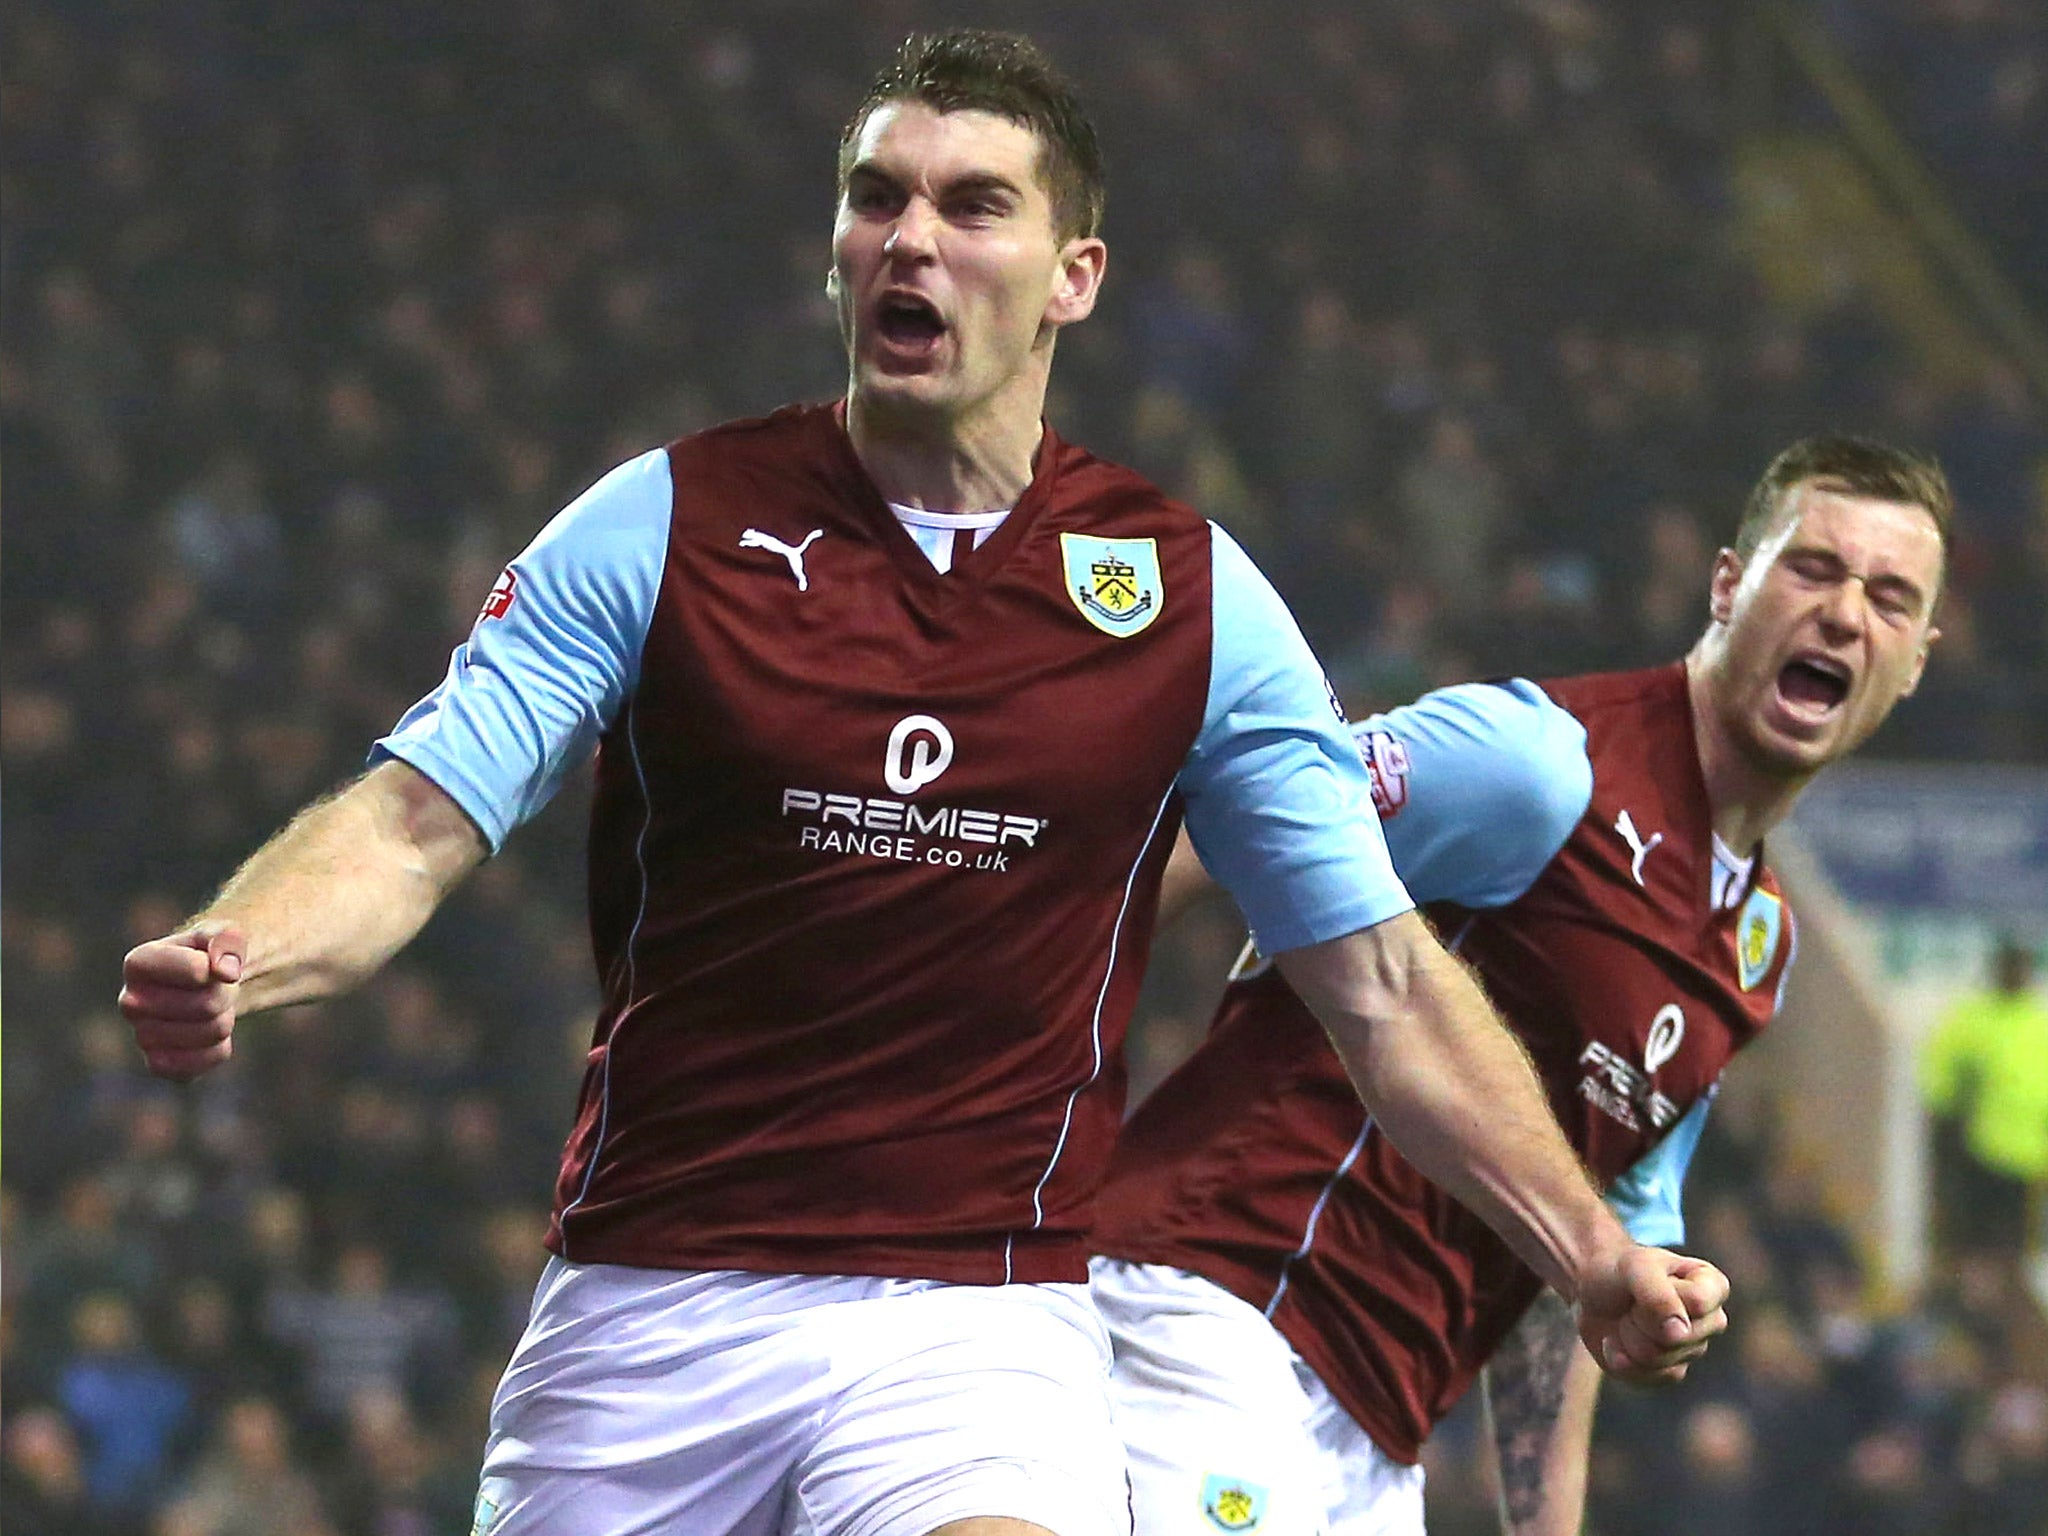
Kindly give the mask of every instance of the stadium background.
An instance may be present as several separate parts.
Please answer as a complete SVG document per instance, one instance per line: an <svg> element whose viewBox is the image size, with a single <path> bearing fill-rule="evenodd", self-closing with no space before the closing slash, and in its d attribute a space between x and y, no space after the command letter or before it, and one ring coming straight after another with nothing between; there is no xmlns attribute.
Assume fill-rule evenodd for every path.
<svg viewBox="0 0 2048 1536"><path fill-rule="evenodd" d="M2048 347L2048 13L2024 0L1845 0L1809 11L1685 0L1307 4L669 3L13 0L0 53L5 550L0 763L5 785L4 1489L8 1531L402 1536L464 1529L489 1388L522 1316L591 1002L581 909L581 794L573 790L462 889L422 941L361 995L242 1031L235 1066L181 1092L144 1079L111 1004L122 950L170 926L295 806L354 772L364 746L434 681L504 560L596 473L677 433L839 387L838 345L822 293L835 134L861 83L909 26L974 22L1033 31L1079 78L1106 140L1113 266L1103 311L1063 340L1050 414L1071 435L1142 468L1235 530L1286 592L1355 710L1468 676L1636 663L1676 655L1696 633L1710 555L1763 462L1794 435L1843 426L1933 447L1955 478L1964 516L1937 662L1872 754L1907 766L1881 802L1911 808L1916 864L1844 796L1811 841L1855 874L1843 920L1919 1016L1971 980L1993 929L2048 933L2048 789ZM1695 1241L1741 1288L1736 1331L1677 1394L1610 1393L1594 1464L1593 1527L1602 1534L2048 1531L2048 1376L2039 1311L2002 1270L1882 1251L1785 1124L1803 1085L1779 1072L1718 1116L1690 1202ZM1141 1089L1190 1047L1236 936L1228 913L1203 911L1162 945L1132 1052ZM1489 1530L1484 1458L1464 1413L1433 1453L1433 1531ZM1952 790L1999 762L2009 836L1989 851ZM2004 896L1978 900L1988 855L2006 857Z"/></svg>

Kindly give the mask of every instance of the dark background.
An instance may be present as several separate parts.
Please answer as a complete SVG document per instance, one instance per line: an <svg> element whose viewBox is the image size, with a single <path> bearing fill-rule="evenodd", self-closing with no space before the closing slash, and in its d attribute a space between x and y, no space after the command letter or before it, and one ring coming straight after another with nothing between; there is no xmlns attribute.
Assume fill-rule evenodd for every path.
<svg viewBox="0 0 2048 1536"><path fill-rule="evenodd" d="M1933 449L1948 462L1963 514L1937 663L1873 750L1894 757L2048 759L2048 427L2013 346L1967 318L1962 358L1929 350L1828 248L1758 250L1745 238L1744 157L1775 135L1836 127L1744 5L1440 3L929 6L917 3L15 2L0 50L0 421L5 503L0 742L5 798L4 1470L9 1531L390 1535L465 1530L489 1389L521 1321L592 1002L581 910L581 786L517 836L385 975L357 996L246 1027L232 1068L181 1091L145 1079L112 1004L122 950L170 928L298 805L356 772L366 745L436 680L503 562L609 465L693 428L839 389L843 364L824 295L834 142L859 88L913 24L994 23L1032 32L1078 77L1108 152L1110 280L1098 315L1062 339L1050 415L1064 433L1142 469L1232 529L1286 593L1354 710L1400 701L1445 680L1667 660L1697 633L1711 557L1771 454L1802 433L1846 427ZM1600 1533L2048 1531L2048 1403L2035 1314L2000 1272L1948 1267L1926 1297L1884 1297L1764 1120L1717 1127L1691 1200L1696 1246L1731 1270L1746 1297L1737 1332L1680 1394L1612 1394L1594 1470ZM2020 0L1894 0L1815 13L1954 207L2035 307L2048 301L2048 21ZM1196 1039L1237 934L1209 911L1164 942L1132 1048L1141 1091ZM1433 1530L1486 1530L1486 1476L1462 1418L1436 1453Z"/></svg>

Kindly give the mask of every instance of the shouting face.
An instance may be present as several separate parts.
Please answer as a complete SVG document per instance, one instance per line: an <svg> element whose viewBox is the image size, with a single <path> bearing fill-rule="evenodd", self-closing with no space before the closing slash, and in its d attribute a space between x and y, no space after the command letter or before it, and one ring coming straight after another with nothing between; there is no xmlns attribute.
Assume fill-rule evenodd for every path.
<svg viewBox="0 0 2048 1536"><path fill-rule="evenodd" d="M1013 400L1035 420L1042 400L1055 332L1091 311L1106 257L1100 239L1058 236L1049 195L1038 173L1040 143L1030 128L978 109L943 113L915 100L885 102L869 115L851 149L835 224L831 285L850 362L853 392L865 407L882 414L957 422L983 408Z"/></svg>
<svg viewBox="0 0 2048 1536"><path fill-rule="evenodd" d="M1931 623L1943 567L1942 537L1929 511L1917 505L1871 498L1819 479L1790 486L1773 528L1747 560L1726 549L1719 555L1712 582L1708 668L1714 708L1732 743L1754 766L1774 775L1803 776L1856 749L1917 685L1937 632Z"/></svg>

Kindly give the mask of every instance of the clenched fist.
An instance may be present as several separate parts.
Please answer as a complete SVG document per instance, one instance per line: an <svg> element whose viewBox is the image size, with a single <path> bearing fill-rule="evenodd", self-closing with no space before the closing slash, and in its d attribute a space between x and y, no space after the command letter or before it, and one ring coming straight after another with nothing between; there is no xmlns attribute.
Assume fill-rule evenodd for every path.
<svg viewBox="0 0 2048 1536"><path fill-rule="evenodd" d="M1622 1253L1618 1262L1582 1287L1579 1308L1580 1333L1591 1353L1609 1374L1633 1381L1667 1383L1682 1380L1691 1362L1705 1352L1710 1339L1727 1328L1726 1302L1731 1288L1724 1274L1707 1261L1657 1248L1635 1247Z"/></svg>
<svg viewBox="0 0 2048 1536"><path fill-rule="evenodd" d="M232 922L210 921L138 946L125 956L119 1007L133 1028L151 1074L175 1080L188 1080L225 1062L231 1054L238 986L243 974L247 940Z"/></svg>

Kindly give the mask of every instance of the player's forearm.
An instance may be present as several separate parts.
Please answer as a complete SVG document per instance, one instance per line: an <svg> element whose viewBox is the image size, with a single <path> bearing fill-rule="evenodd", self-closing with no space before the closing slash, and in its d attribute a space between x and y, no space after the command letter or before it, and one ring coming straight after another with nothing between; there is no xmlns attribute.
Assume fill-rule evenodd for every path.
<svg viewBox="0 0 2048 1536"><path fill-rule="evenodd" d="M307 808L243 865L194 921L231 921L241 928L248 943L236 1007L241 1014L338 995L365 979L416 935L446 894L485 855L484 839L445 793L405 763L386 762L340 792Z"/></svg>
<svg viewBox="0 0 2048 1536"><path fill-rule="evenodd" d="M1485 1399L1497 1453L1503 1536L1577 1536L1584 1519L1588 1460L1601 1371L1581 1343L1573 1313L1555 1293L1541 1293L1490 1360L1484 1373Z"/></svg>
<svg viewBox="0 0 2048 1536"><path fill-rule="evenodd" d="M1284 954L1278 960L1291 984L1321 1019L1348 1073L1378 1125L1416 1167L1475 1212L1548 1282L1576 1300L1578 1277L1629 1244L1625 1233L1599 1197L1554 1120L1526 1053L1499 1021L1469 972L1439 945L1418 916L1410 913L1339 940Z"/></svg>

